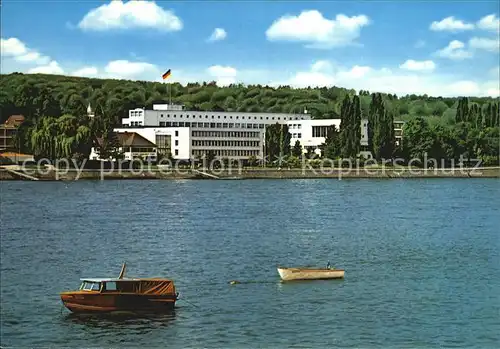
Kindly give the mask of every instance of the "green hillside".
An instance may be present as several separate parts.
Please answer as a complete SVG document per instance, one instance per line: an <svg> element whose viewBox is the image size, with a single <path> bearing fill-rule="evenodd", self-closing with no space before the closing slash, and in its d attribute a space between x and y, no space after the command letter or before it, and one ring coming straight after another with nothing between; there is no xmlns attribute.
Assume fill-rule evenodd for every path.
<svg viewBox="0 0 500 349"><path fill-rule="evenodd" d="M156 82L100 79L38 74L33 75L16 73L1 76L0 88L0 106L3 119L14 113L21 113L30 118L40 115L59 116L65 114L79 115L83 114L89 102L95 108L104 108L107 114L112 114L117 122L123 117L127 117L127 111L132 108L141 107L152 108L153 103L167 103L169 99L169 85ZM341 87L296 89L286 86L275 88L259 85L233 85L226 87L219 87L213 82L199 84L194 83L183 86L178 83L170 84L173 102L185 104L187 110L208 110L258 112L276 112L299 113L306 109L311 112L313 118L340 118L340 109L345 95L359 93L363 117L368 117L370 101L370 93L380 91L359 91L349 90ZM411 95L401 96L383 94L387 109L393 111L396 119L408 119L414 116L420 116L428 118L434 122L453 123L459 98L446 98ZM482 106L494 99L488 98L470 98L470 102L475 102Z"/></svg>
<svg viewBox="0 0 500 349"><path fill-rule="evenodd" d="M119 125L121 118L126 117L129 109L140 107L151 109L153 104L168 103L170 94L174 103L183 103L188 110L302 113L306 108L313 118L342 118L347 126L345 133L340 135L342 142L336 140L333 132L325 145L331 154L352 156L357 150L348 144L356 144L354 126L359 117L369 119L372 129L374 145L370 145L374 154L397 155L422 158L424 153L431 153L438 158L457 159L464 154L468 157L478 156L490 163L498 163L499 99L487 98L448 98L411 95L402 96L374 93L375 91L355 91L340 87L295 89L288 86L273 87L258 85L234 85L219 88L214 82L204 83L191 83L185 86L178 83L168 84L156 82L101 79L51 75L14 73L0 76L0 108L2 122L12 114L23 114L27 120L21 130L18 142L21 146L21 150L49 158L70 157L84 158L97 137L111 137L113 127ZM405 129L406 149L395 149L394 136L389 132L391 120L410 120ZM98 117L91 121L86 118L86 110L89 103ZM112 148L111 138L107 145ZM102 152L113 152L109 149Z"/></svg>

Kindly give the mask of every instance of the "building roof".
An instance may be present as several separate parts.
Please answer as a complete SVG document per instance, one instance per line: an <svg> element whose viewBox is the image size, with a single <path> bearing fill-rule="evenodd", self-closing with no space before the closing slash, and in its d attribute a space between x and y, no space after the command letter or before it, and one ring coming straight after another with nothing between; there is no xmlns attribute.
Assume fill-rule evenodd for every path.
<svg viewBox="0 0 500 349"><path fill-rule="evenodd" d="M156 147L156 145L145 138L141 136L141 135L135 132L119 132L121 133L117 133L118 140L120 145L122 146L133 147Z"/></svg>
<svg viewBox="0 0 500 349"><path fill-rule="evenodd" d="M2 126L7 127L13 127L11 128L17 127L22 124L25 120L24 116L22 115L11 115L5 122Z"/></svg>
<svg viewBox="0 0 500 349"><path fill-rule="evenodd" d="M156 147L156 145L143 137L139 134L135 132L130 132L124 131L126 132L115 132L119 145L123 147ZM103 138L96 138L99 145L103 144Z"/></svg>

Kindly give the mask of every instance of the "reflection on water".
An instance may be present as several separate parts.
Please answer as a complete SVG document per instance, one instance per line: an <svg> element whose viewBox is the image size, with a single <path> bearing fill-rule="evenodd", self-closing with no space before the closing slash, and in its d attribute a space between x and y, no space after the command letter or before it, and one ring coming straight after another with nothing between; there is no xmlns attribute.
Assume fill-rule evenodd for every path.
<svg viewBox="0 0 500 349"><path fill-rule="evenodd" d="M69 327L79 325L102 332L111 332L114 330L120 330L125 329L137 332L144 333L151 331L152 329L165 328L169 326L175 321L176 311L172 311L165 313L124 312L115 312L103 314L87 314L71 313L62 315L61 320L61 325Z"/></svg>

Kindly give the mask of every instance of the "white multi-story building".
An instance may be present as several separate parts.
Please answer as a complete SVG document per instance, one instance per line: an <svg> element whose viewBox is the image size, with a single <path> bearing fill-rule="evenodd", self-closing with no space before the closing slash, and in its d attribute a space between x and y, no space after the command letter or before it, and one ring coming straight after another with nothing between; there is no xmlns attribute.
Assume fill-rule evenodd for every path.
<svg viewBox="0 0 500 349"><path fill-rule="evenodd" d="M199 111L193 111L183 110L182 106L176 105L154 105L153 110L137 109L130 110L128 118L122 119L122 127L114 130L118 132L136 132L153 143L157 144L161 141L161 137L167 135L171 137L171 153L174 159L186 160L200 158L212 150L217 158L247 159L252 156L260 158L264 157L265 130L266 126L278 123L288 125L291 136L291 147L299 140L304 150L317 150L325 141L328 127L334 125L340 127L340 119L328 119L312 120L306 110L301 114L229 112ZM367 121L363 120L361 126L361 145L368 145ZM160 145L157 150L160 154Z"/></svg>
<svg viewBox="0 0 500 349"><path fill-rule="evenodd" d="M340 130L341 119L317 119L315 120L287 121L288 128L291 135L291 146L295 145L296 141L299 141L304 150L310 149L320 154L319 147L325 143L329 128L333 125L335 126L337 130ZM368 145L368 131L367 127L368 121L363 119L360 126L361 134L360 144L362 147Z"/></svg>

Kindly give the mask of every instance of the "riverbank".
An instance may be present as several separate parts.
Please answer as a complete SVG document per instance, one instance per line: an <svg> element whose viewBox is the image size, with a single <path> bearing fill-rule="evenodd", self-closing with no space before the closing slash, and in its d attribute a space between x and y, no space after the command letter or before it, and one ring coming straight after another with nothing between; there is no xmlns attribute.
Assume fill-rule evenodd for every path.
<svg viewBox="0 0 500 349"><path fill-rule="evenodd" d="M29 180L29 176L35 180L48 181L63 180L67 181L82 180L99 180L156 179L163 180L194 179L297 179L324 178L384 178L388 179L401 178L500 178L500 167L437 169L377 168L342 169L334 168L280 169L264 169L260 168L221 170L208 170L204 171L188 169L168 170L161 170L157 169L146 171L124 169L112 171L108 170L41 170L16 168L16 169L0 168L0 180Z"/></svg>

